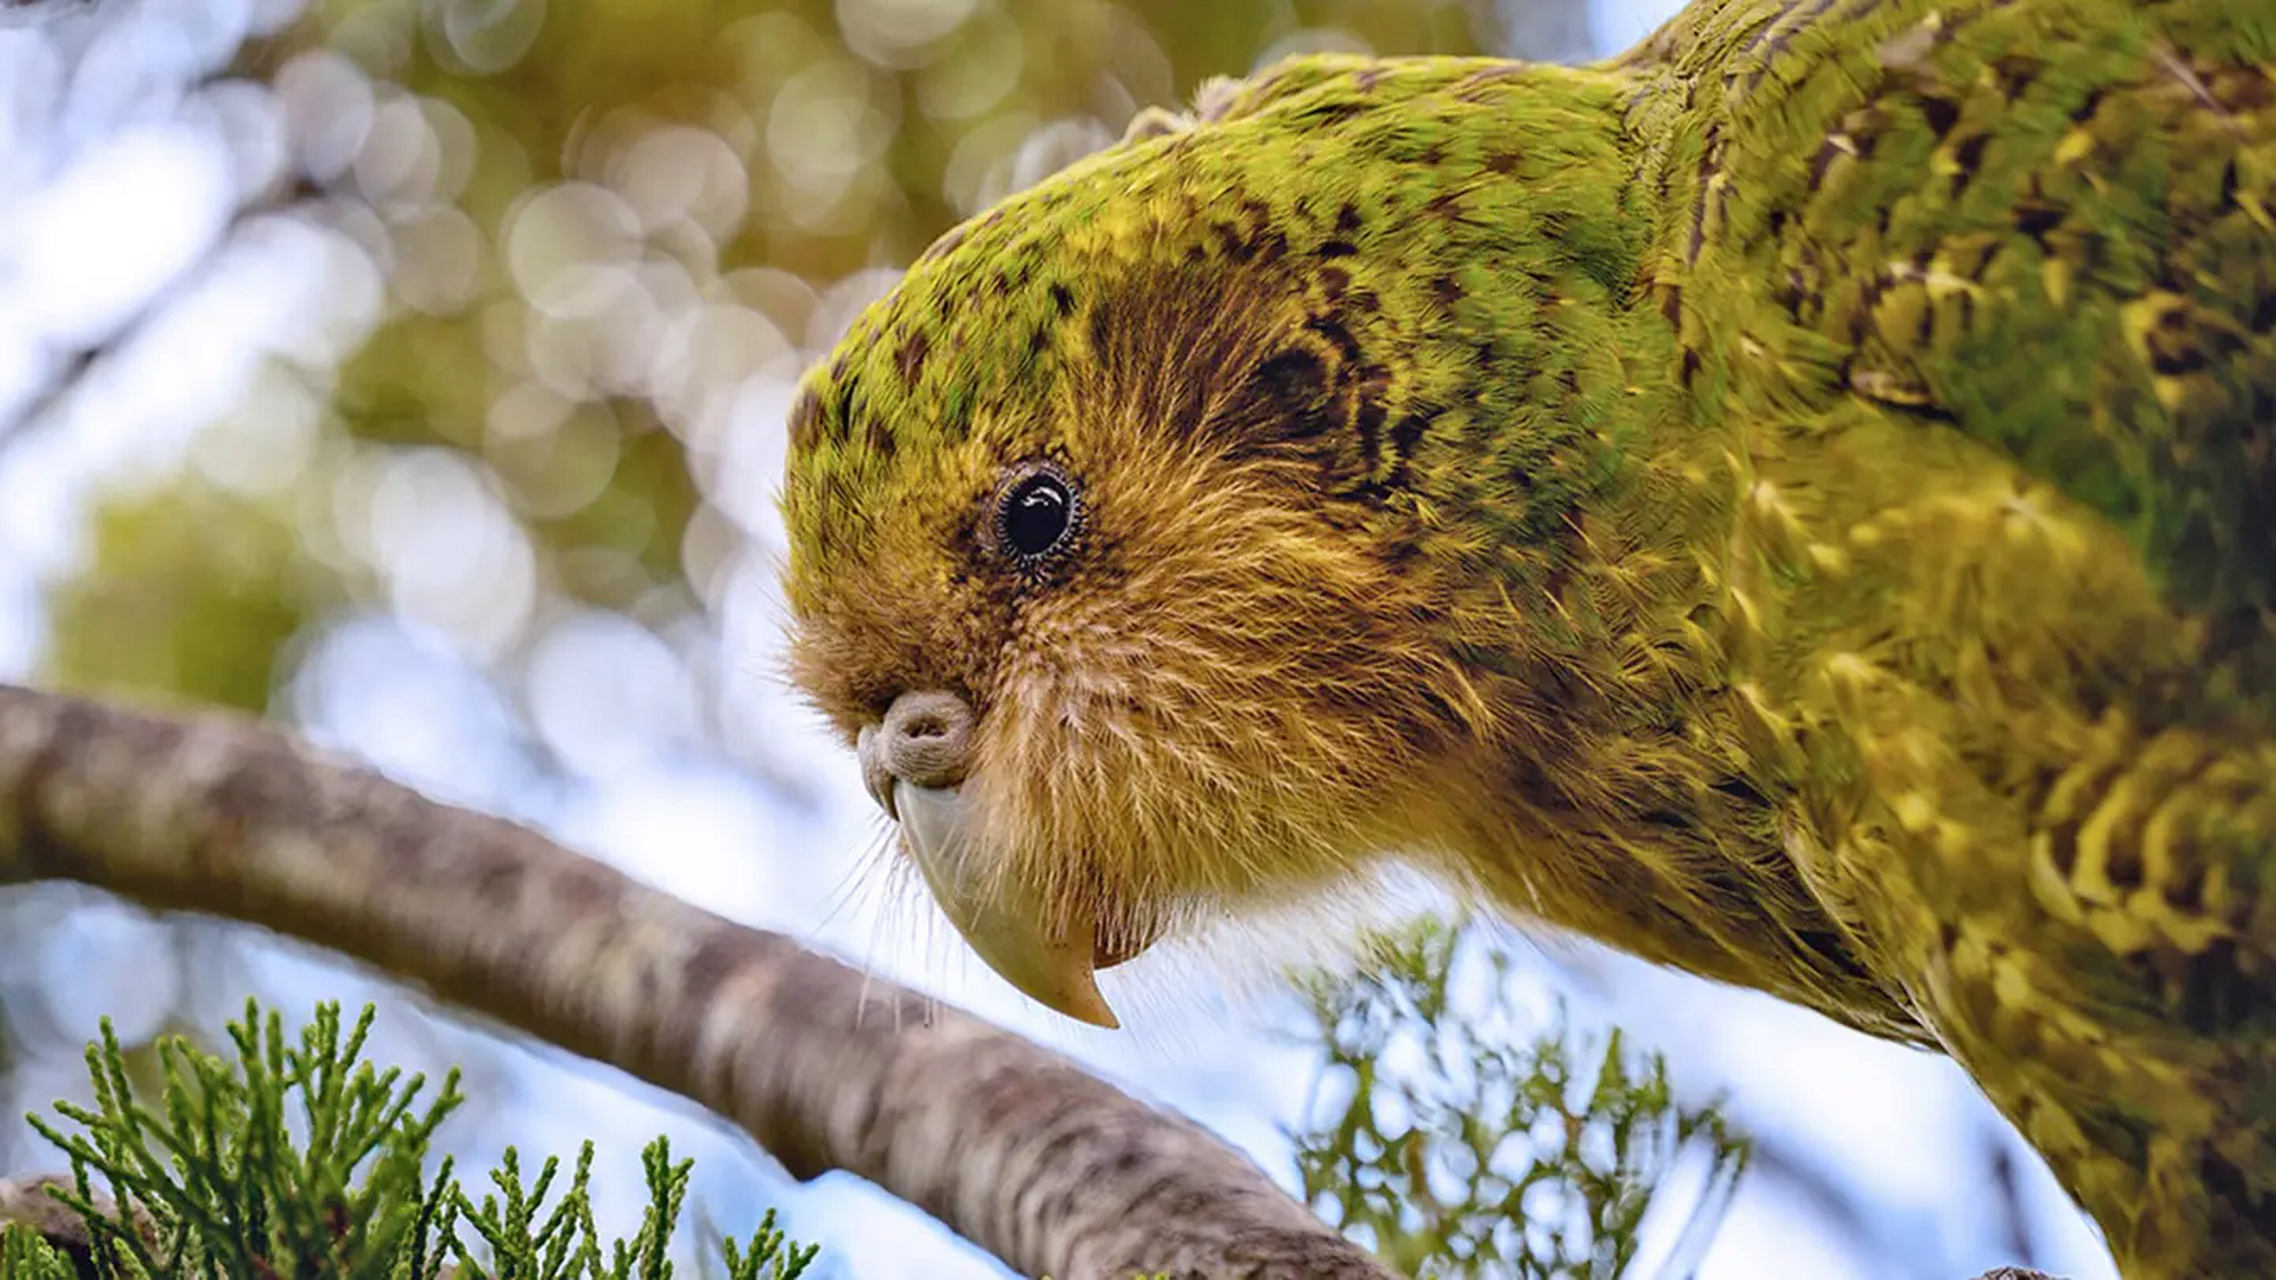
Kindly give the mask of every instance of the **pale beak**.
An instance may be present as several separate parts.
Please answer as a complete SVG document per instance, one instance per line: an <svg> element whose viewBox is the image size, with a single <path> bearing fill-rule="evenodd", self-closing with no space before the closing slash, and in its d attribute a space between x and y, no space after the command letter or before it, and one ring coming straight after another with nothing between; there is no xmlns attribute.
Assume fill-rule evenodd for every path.
<svg viewBox="0 0 2276 1280"><path fill-rule="evenodd" d="M892 811L899 819L907 848L948 919L981 959L1019 991L1048 1008L1081 1022L1112 1029L1120 1024L1097 988L1094 969L1095 923L1087 919L1061 921L1056 931L1046 922L1051 914L1044 903L991 873L972 838L969 803L956 787L928 787L897 779L892 782Z"/></svg>

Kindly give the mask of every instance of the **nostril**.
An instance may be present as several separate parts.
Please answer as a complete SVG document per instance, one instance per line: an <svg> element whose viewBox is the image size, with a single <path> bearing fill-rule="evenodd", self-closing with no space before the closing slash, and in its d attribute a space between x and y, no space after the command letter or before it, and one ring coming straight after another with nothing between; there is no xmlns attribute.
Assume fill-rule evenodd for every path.
<svg viewBox="0 0 2276 1280"><path fill-rule="evenodd" d="M876 749L882 766L894 777L924 786L952 786L961 782L969 770L974 716L966 701L951 693L928 691L901 695L889 709L877 735Z"/></svg>
<svg viewBox="0 0 2276 1280"><path fill-rule="evenodd" d="M950 732L947 720L936 713L929 711L913 717L902 727L903 735L911 739L946 738Z"/></svg>

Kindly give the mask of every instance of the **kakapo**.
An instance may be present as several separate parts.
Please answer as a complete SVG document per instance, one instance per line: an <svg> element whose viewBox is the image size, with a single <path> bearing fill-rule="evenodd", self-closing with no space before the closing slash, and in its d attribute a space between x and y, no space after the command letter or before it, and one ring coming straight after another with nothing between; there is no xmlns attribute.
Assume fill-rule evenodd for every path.
<svg viewBox="0 0 2276 1280"><path fill-rule="evenodd" d="M1112 1025L1091 975L1194 921L1323 890L1393 852L1430 866L1482 903L1955 1056L2099 1221L2129 1278L2276 1276L2276 106L2276 0L1700 0L1625 57L1583 68L1455 58L1299 57L1227 86L949 232L861 319L800 391L783 494L795 679L842 732L950 920L1011 983L1070 1016Z"/></svg>

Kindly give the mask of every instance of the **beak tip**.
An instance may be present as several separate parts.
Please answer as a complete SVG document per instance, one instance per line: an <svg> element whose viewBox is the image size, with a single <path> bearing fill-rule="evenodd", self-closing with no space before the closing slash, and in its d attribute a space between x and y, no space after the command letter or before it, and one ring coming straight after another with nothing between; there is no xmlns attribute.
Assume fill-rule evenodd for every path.
<svg viewBox="0 0 2276 1280"><path fill-rule="evenodd" d="M1070 944L1035 946L1032 938L1016 930L979 928L967 934L967 940L987 965L1029 999L1067 1018L1106 1030L1120 1029L1120 1022L1098 987L1095 970L1089 960L1088 948Z"/></svg>
<svg viewBox="0 0 2276 1280"><path fill-rule="evenodd" d="M1080 983L1053 1007L1064 1016L1076 1021L1107 1030L1119 1030L1121 1026L1118 1018L1101 994L1088 972L1085 972Z"/></svg>

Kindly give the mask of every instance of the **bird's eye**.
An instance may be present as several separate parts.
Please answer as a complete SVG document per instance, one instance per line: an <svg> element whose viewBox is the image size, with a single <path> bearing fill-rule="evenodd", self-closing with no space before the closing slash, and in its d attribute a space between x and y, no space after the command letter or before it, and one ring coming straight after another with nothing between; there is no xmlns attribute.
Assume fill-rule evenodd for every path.
<svg viewBox="0 0 2276 1280"><path fill-rule="evenodd" d="M1077 530L1082 513L1080 497L1072 478L1054 464L1040 463L1021 469L999 492L995 517L996 541L1002 552L1027 569L1037 567L1064 549Z"/></svg>

